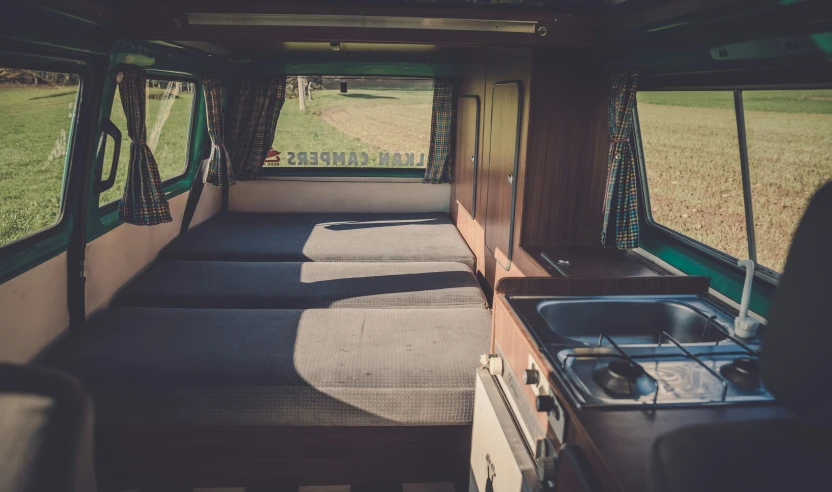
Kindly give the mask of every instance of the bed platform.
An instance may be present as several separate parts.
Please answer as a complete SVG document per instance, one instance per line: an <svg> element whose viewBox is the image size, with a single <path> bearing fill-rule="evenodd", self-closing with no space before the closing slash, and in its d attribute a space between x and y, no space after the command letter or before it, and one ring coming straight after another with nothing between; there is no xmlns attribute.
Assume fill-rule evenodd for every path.
<svg viewBox="0 0 832 492"><path fill-rule="evenodd" d="M471 268L475 257L445 214L221 214L181 236L165 249L154 267L124 289L108 308L92 316L84 329L73 334L57 356L53 365L78 377L95 399L100 456L118 487L355 484L370 481L466 481L475 371L481 354L487 352L492 316Z"/></svg>
<svg viewBox="0 0 832 492"><path fill-rule="evenodd" d="M486 308L486 300L470 268L461 263L371 263L349 262L254 262L162 261L125 290L112 303L118 306L143 306L197 308L273 309L352 308Z"/></svg>
<svg viewBox="0 0 832 492"><path fill-rule="evenodd" d="M161 255L166 259L195 260L255 261L404 262L458 262L475 269L475 258L448 215L443 213L398 214L368 213L343 214L299 213L294 214L226 213L212 218L172 242Z"/></svg>

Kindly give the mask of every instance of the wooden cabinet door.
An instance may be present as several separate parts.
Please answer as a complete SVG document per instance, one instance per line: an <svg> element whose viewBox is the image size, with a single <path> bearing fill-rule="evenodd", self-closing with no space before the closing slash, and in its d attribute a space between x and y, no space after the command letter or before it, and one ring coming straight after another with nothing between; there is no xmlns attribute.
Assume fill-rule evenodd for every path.
<svg viewBox="0 0 832 492"><path fill-rule="evenodd" d="M457 116L456 137L457 147L455 153L455 159L454 180L456 184L456 199L459 205L466 210L471 217L475 217L476 211L476 196L478 157L480 100L478 96L472 95L463 95L458 98L457 105Z"/></svg>
<svg viewBox="0 0 832 492"><path fill-rule="evenodd" d="M513 231L519 150L520 128L520 116L522 97L520 82L497 82L493 88L491 110L491 127L489 143L488 174L488 184L485 227L485 243L500 265L507 271L510 267L512 252Z"/></svg>

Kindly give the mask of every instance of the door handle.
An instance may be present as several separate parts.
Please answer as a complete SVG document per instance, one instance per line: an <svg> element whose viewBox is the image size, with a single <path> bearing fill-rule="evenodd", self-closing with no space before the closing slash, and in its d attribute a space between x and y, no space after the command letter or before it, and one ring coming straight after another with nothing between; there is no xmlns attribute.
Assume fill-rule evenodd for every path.
<svg viewBox="0 0 832 492"><path fill-rule="evenodd" d="M507 180L510 187L513 183L513 174L509 174L507 178Z"/></svg>
<svg viewBox="0 0 832 492"><path fill-rule="evenodd" d="M101 134L99 142L98 155L103 155L106 143L106 137L109 135L114 141L114 150L109 174L106 180L100 180L95 184L94 191L97 193L101 193L113 187L115 182L120 154L122 139L122 135L120 131L110 119L105 119L101 121Z"/></svg>

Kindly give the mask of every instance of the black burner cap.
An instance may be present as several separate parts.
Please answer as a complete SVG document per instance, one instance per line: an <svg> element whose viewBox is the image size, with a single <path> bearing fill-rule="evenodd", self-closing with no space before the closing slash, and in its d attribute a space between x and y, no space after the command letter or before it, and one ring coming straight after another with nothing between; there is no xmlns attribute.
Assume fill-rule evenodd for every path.
<svg viewBox="0 0 832 492"><path fill-rule="evenodd" d="M642 366L622 359L617 359L610 362L608 366L608 370L612 375L634 381L644 373L644 370Z"/></svg>
<svg viewBox="0 0 832 492"><path fill-rule="evenodd" d="M751 375L759 374L760 370L758 361L756 358L746 357L741 357L733 360L733 364L737 371L743 373Z"/></svg>

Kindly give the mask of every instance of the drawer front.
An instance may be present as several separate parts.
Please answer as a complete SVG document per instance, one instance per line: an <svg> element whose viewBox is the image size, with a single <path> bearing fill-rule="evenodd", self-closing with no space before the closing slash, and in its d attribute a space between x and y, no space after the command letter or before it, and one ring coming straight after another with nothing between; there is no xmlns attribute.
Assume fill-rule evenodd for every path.
<svg viewBox="0 0 832 492"><path fill-rule="evenodd" d="M488 371L481 369L477 371L471 457L471 476L470 487L472 491L485 492L515 492L524 491L535 492L541 490L542 486L538 478L534 462L527 447L522 433L518 428L499 388Z"/></svg>

